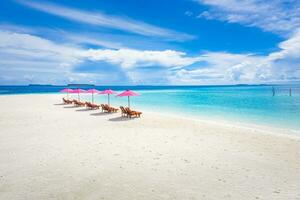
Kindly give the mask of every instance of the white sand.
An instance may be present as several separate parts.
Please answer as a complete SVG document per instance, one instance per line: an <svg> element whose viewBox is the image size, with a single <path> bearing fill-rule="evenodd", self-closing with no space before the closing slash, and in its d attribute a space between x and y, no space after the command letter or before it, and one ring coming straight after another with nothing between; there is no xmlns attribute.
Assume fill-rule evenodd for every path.
<svg viewBox="0 0 300 200"><path fill-rule="evenodd" d="M61 102L61 95L16 95L14 96L0 96L0 199L7 200L27 199L31 200L60 199L92 199L118 200L169 199L187 200L214 199L234 199L238 200L257 199L273 200L282 199L293 200L300 199L300 140L296 138L274 135L261 130L186 119L174 117L167 117L148 113L144 113L141 119L129 120L122 120L119 114L102 114L97 111L86 111L82 108L75 108L63 105L54 105Z"/></svg>

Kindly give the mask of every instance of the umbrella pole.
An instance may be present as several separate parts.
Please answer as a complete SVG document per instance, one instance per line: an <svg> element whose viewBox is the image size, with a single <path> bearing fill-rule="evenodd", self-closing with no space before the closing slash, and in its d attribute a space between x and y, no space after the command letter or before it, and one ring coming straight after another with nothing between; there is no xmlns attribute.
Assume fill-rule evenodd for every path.
<svg viewBox="0 0 300 200"><path fill-rule="evenodd" d="M128 106L130 109L130 97L128 95Z"/></svg>
<svg viewBox="0 0 300 200"><path fill-rule="evenodd" d="M108 94L108 104L110 107L110 94Z"/></svg>
<svg viewBox="0 0 300 200"><path fill-rule="evenodd" d="M94 93L92 93L92 103L94 103Z"/></svg>
<svg viewBox="0 0 300 200"><path fill-rule="evenodd" d="M78 91L78 101L80 101L80 96Z"/></svg>
<svg viewBox="0 0 300 200"><path fill-rule="evenodd" d="M69 92L67 92L67 98L69 101Z"/></svg>

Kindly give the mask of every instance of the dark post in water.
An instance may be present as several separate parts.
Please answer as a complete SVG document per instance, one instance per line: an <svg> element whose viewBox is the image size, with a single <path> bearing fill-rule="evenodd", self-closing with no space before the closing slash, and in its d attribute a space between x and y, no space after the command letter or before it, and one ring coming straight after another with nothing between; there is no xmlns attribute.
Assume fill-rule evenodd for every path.
<svg viewBox="0 0 300 200"><path fill-rule="evenodd" d="M272 89L273 96L275 96L275 88L273 86Z"/></svg>

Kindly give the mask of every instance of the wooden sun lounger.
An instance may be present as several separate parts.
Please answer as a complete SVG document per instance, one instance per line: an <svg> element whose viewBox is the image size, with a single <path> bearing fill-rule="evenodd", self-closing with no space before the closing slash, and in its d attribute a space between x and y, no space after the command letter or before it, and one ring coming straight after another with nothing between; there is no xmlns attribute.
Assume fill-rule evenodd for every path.
<svg viewBox="0 0 300 200"><path fill-rule="evenodd" d="M109 113L113 112L117 112L119 110L116 108L108 106L110 105L105 104L101 104L102 112L109 112Z"/></svg>
<svg viewBox="0 0 300 200"><path fill-rule="evenodd" d="M127 107L125 108L122 106L120 106L120 108L122 112L122 116L131 117L129 118L136 117L140 117L142 113L142 112L131 110L131 109Z"/></svg>
<svg viewBox="0 0 300 200"><path fill-rule="evenodd" d="M90 104L92 103L88 102L85 102L87 108L93 109L92 108Z"/></svg>
<svg viewBox="0 0 300 200"><path fill-rule="evenodd" d="M73 104L73 100L67 100L68 102L68 104Z"/></svg>
<svg viewBox="0 0 300 200"><path fill-rule="evenodd" d="M116 112L120 109L117 108L113 108L115 107L108 106L112 112Z"/></svg>
<svg viewBox="0 0 300 200"><path fill-rule="evenodd" d="M141 112L132 110L128 107L126 107L125 110L126 111L128 116L131 118L132 116L139 117L141 117L139 116L143 113Z"/></svg>
<svg viewBox="0 0 300 200"><path fill-rule="evenodd" d="M104 104L99 105L101 106L102 112L107 112L105 111L109 112L108 111L104 105Z"/></svg>
<svg viewBox="0 0 300 200"><path fill-rule="evenodd" d="M81 107L87 105L85 103L75 100L73 100L74 104L74 105L79 106Z"/></svg>
<svg viewBox="0 0 300 200"><path fill-rule="evenodd" d="M85 102L87 108L92 109L93 109L93 107L91 103L89 102Z"/></svg>
<svg viewBox="0 0 300 200"><path fill-rule="evenodd" d="M73 102L73 101L63 98L64 105L65 104L72 104Z"/></svg>
<svg viewBox="0 0 300 200"><path fill-rule="evenodd" d="M123 106L120 106L122 116L126 116L127 117L128 116L127 112Z"/></svg>
<svg viewBox="0 0 300 200"><path fill-rule="evenodd" d="M100 107L100 106L89 102L85 102L87 108L94 109L99 109Z"/></svg>
<svg viewBox="0 0 300 200"><path fill-rule="evenodd" d="M68 101L64 98L62 98L64 104L68 104Z"/></svg>
<svg viewBox="0 0 300 200"><path fill-rule="evenodd" d="M75 106L77 101L77 100L73 99L72 102Z"/></svg>

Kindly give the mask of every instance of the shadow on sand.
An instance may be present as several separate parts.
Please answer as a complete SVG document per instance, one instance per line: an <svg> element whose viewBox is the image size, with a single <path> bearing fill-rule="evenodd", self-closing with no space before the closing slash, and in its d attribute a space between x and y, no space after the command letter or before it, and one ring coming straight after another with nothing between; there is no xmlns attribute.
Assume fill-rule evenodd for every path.
<svg viewBox="0 0 300 200"><path fill-rule="evenodd" d="M98 112L96 113L92 113L89 115L96 116L100 116L109 115L113 113L102 112Z"/></svg>
<svg viewBox="0 0 300 200"><path fill-rule="evenodd" d="M62 108L79 108L76 106L65 106Z"/></svg>
<svg viewBox="0 0 300 200"><path fill-rule="evenodd" d="M83 111L93 111L93 110L88 108L85 108L81 109L77 109L76 111L82 112Z"/></svg>
<svg viewBox="0 0 300 200"><path fill-rule="evenodd" d="M52 104L55 105L67 105L63 103L55 103L57 104Z"/></svg>
<svg viewBox="0 0 300 200"><path fill-rule="evenodd" d="M111 118L108 120L114 122L127 121L135 119L133 118L129 118L121 116L113 118Z"/></svg>

